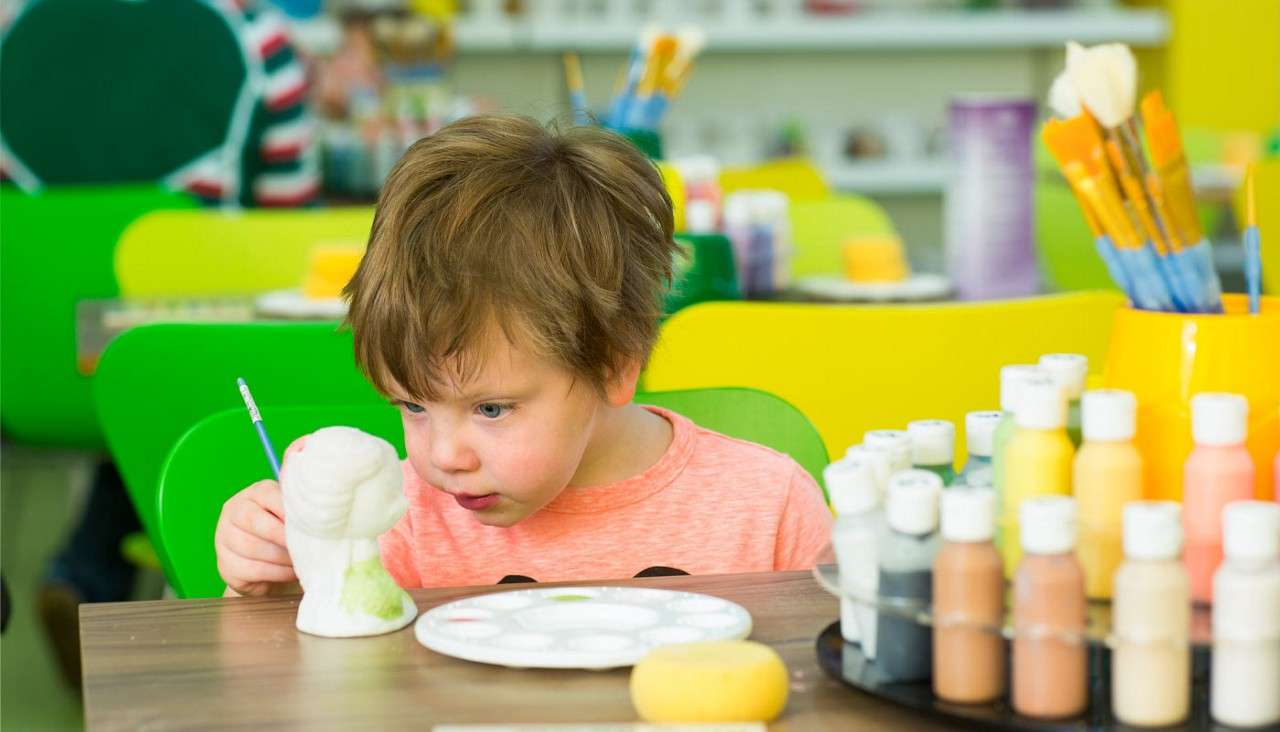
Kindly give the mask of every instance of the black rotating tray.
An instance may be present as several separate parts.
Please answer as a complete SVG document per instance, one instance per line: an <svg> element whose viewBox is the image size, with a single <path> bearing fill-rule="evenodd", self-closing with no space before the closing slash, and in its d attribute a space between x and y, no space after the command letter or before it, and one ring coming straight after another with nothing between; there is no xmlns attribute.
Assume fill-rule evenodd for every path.
<svg viewBox="0 0 1280 732"><path fill-rule="evenodd" d="M1015 713L1005 700L983 705L962 705L947 703L934 696L930 682L885 682L875 665L863 656L859 646L844 642L838 621L828 626L817 638L816 649L819 664L827 674L860 691L968 728L1038 732L1139 732L1153 729L1128 726L1113 720L1110 709L1110 650L1103 645L1091 645L1089 650L1090 686L1090 703L1085 715L1072 719L1045 721L1023 717ZM1193 684L1191 712L1187 721L1182 724L1157 729L1173 732L1191 731L1230 732L1236 729L1210 721L1208 696L1208 651L1202 647L1192 651Z"/></svg>

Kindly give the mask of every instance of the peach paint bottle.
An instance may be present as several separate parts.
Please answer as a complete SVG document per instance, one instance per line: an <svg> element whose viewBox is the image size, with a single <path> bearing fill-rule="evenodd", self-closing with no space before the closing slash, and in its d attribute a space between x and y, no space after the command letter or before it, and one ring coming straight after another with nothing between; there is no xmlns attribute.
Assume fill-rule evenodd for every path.
<svg viewBox="0 0 1280 732"><path fill-rule="evenodd" d="M1073 499L1062 495L1028 499L1021 504L1020 517L1023 557L1014 579L1013 601L1012 706L1017 713L1031 718L1054 719L1074 717L1084 712L1088 705L1087 683L1086 604L1083 573L1076 555L1076 505Z"/></svg>
<svg viewBox="0 0 1280 732"><path fill-rule="evenodd" d="M1132 441L1136 431L1136 400L1132 392L1116 390L1092 390L1084 393L1082 401L1084 442L1073 461L1073 494L1079 504L1081 533L1079 555L1085 573L1087 597L1108 600L1112 594L1112 580L1122 558L1122 517L1125 504L1142 499L1143 459Z"/></svg>
<svg viewBox="0 0 1280 732"><path fill-rule="evenodd" d="M1236 394L1207 392L1195 395L1191 400L1194 447L1185 464L1183 502L1183 514L1185 541L1184 558L1191 583L1191 598L1198 603L1212 603L1213 575L1222 560L1222 511L1229 502L1253 498L1254 464L1245 446L1248 404L1244 397Z"/></svg>
<svg viewBox="0 0 1280 732"><path fill-rule="evenodd" d="M1116 572L1112 613L1112 633L1115 639L1112 656L1112 710L1117 719L1128 726L1159 727L1181 723L1189 714L1191 678L1189 637L1190 621L1189 581L1181 560L1182 532L1179 503L1168 501L1134 501L1124 507L1123 520L1124 561Z"/></svg>
<svg viewBox="0 0 1280 732"><path fill-rule="evenodd" d="M933 685L935 695L948 702L964 704L987 703L1004 694L1006 664L1003 638L1000 633L1004 620L1004 576L1001 558L992 541L994 533L994 493L991 489L962 487L944 492L941 499L943 545L934 564L933 585L934 634Z"/></svg>
<svg viewBox="0 0 1280 732"><path fill-rule="evenodd" d="M1248 500L1231 503L1224 511L1225 560L1215 575L1215 601L1212 618L1213 640L1210 704L1212 717L1217 721L1234 727L1275 729L1280 723L1280 507L1272 502Z"/></svg>

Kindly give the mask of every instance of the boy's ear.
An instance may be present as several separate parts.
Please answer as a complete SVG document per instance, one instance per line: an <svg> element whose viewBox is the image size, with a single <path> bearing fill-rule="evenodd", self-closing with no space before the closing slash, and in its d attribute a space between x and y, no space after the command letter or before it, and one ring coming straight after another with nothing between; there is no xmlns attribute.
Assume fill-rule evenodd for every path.
<svg viewBox="0 0 1280 732"><path fill-rule="evenodd" d="M607 379L605 386L605 395L607 403L614 407L621 407L630 403L636 394L639 376L643 366L643 361L639 359L628 359L621 367L611 373Z"/></svg>

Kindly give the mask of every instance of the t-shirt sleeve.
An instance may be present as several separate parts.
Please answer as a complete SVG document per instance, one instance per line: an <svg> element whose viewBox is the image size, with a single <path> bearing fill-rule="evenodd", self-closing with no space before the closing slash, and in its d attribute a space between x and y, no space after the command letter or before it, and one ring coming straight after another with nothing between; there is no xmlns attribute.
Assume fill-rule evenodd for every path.
<svg viewBox="0 0 1280 732"><path fill-rule="evenodd" d="M390 575L401 588L411 589L423 587L413 560L413 535L411 515L412 511L406 511L397 524L379 538L379 544L382 562Z"/></svg>
<svg viewBox="0 0 1280 732"><path fill-rule="evenodd" d="M828 547L831 535L832 515L824 501L822 491L810 474L796 464L790 481L778 531L775 549L774 571L799 570L809 570L818 563L819 558Z"/></svg>

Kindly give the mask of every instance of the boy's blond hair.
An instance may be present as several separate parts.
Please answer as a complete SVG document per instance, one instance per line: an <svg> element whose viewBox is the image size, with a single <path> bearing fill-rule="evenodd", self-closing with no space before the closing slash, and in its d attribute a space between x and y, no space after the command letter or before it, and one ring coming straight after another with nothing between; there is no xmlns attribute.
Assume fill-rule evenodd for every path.
<svg viewBox="0 0 1280 732"><path fill-rule="evenodd" d="M379 390L427 400L439 398L441 384L463 381L475 370L484 340L499 334L557 363L598 389L624 365L646 359L656 337L663 293L671 278L674 253L672 204L655 166L620 136L589 127L546 128L525 117L487 115L461 119L413 145L394 168L381 191L366 254L346 289L357 362Z"/></svg>

